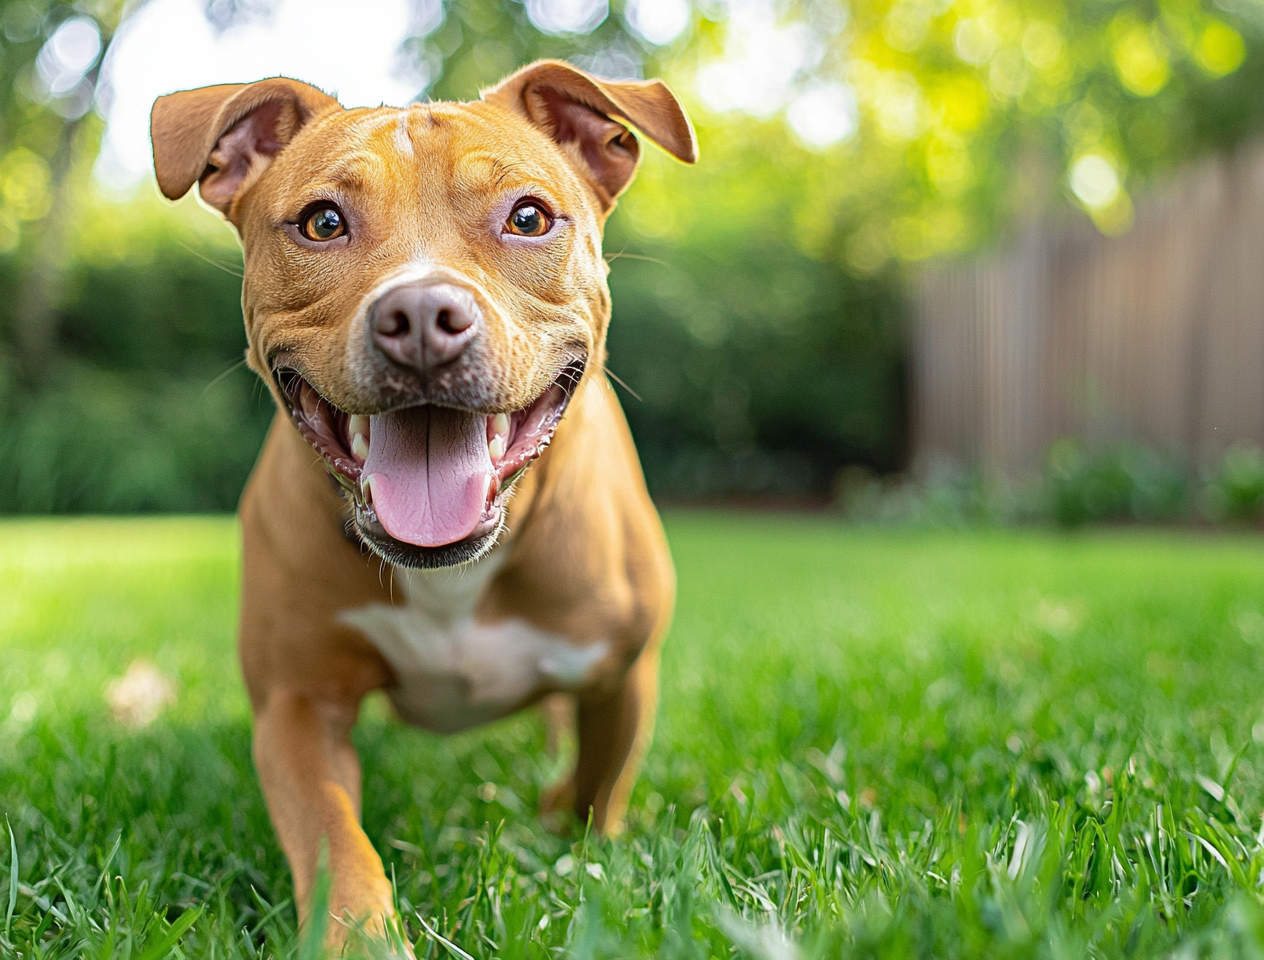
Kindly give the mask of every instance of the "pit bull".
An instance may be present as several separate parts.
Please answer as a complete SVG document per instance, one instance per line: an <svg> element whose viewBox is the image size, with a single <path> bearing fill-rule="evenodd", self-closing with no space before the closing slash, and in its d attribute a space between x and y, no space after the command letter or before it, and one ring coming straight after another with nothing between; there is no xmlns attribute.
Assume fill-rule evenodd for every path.
<svg viewBox="0 0 1264 960"><path fill-rule="evenodd" d="M327 848L333 944L356 924L380 932L393 922L392 892L380 858L360 825L361 769L350 735L364 696L384 689L403 720L433 731L454 732L504 717L553 694L572 697L577 757L573 773L541 795L544 811L568 810L607 834L618 833L656 709L658 654L673 603L674 575L661 524L651 503L626 422L602 369L611 304L601 243L604 223L639 166L639 134L688 164L698 156L693 129L680 104L662 81L611 82L557 61L540 61L517 72L473 101L350 110L311 85L283 77L179 92L157 99L150 119L157 183L173 201L198 184L201 199L235 226L244 249L243 309L249 366L265 381L279 408L239 507L244 545L239 652L255 721L253 754L272 821L293 873L300 916L305 923L322 848Z"/></svg>

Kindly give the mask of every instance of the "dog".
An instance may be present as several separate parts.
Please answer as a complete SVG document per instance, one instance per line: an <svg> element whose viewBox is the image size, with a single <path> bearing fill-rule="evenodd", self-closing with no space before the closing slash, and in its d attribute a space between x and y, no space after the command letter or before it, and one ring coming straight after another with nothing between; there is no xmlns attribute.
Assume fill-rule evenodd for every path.
<svg viewBox="0 0 1264 960"><path fill-rule="evenodd" d="M161 193L175 201L198 184L201 199L235 226L245 251L242 301L249 366L266 382L279 408L240 504L244 565L238 648L254 719L253 755L271 818L292 871L301 922L306 922L322 849L327 848L333 945L358 926L382 936L393 921L392 891L380 858L360 825L361 769L350 735L365 694L382 688L405 722L446 733L493 721L559 693L572 698L578 760L572 773L542 795L543 811L569 811L608 835L618 834L656 710L658 655L674 601L674 574L662 526L648 495L629 429L602 369L611 304L602 249L603 224L639 167L641 135L684 163L697 161L695 133L680 103L662 81L607 82L561 61L540 61L518 71L471 102L349 109L309 84L284 78L182 91L157 99L150 117L155 169Z"/></svg>

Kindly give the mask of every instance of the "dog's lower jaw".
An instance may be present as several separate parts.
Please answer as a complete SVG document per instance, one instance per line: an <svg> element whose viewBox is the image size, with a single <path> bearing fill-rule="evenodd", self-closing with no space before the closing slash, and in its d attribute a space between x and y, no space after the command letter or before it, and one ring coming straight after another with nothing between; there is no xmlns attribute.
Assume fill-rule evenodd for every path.
<svg viewBox="0 0 1264 960"><path fill-rule="evenodd" d="M374 553L390 564L413 569L441 569L471 564L486 557L496 547L505 528L503 507L499 508L495 527L492 532L437 547L426 547L408 543L391 537L374 521L362 520L360 508L356 505L356 519L351 521L356 536Z"/></svg>
<svg viewBox="0 0 1264 960"><path fill-rule="evenodd" d="M351 515L348 524L348 532L372 552L390 564L406 568L430 570L457 567L473 563L485 557L495 549L506 528L506 502L512 494L512 487L525 468L491 498L483 520L471 535L452 543L435 546L421 546L392 537L378 519L372 505L364 495L363 489L350 486L331 470L331 474L338 483Z"/></svg>

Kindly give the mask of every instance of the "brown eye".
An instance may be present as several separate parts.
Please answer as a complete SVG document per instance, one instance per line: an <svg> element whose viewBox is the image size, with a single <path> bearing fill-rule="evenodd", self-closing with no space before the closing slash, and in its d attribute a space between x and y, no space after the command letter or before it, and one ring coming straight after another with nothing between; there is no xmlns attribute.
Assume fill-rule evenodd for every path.
<svg viewBox="0 0 1264 960"><path fill-rule="evenodd" d="M320 242L336 239L345 233L345 222L341 213L335 208L331 206L323 206L313 210L304 217L301 226L302 233L309 240Z"/></svg>
<svg viewBox="0 0 1264 960"><path fill-rule="evenodd" d="M535 202L528 201L520 204L514 208L507 221L508 232L518 235L530 237L536 237L544 235L551 229L552 221L548 214Z"/></svg>

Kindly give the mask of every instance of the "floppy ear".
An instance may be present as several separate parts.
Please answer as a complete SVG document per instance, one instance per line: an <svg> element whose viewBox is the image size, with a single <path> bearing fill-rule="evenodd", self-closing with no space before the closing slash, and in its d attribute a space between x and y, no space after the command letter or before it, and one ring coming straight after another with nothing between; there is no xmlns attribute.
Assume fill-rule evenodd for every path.
<svg viewBox="0 0 1264 960"><path fill-rule="evenodd" d="M272 159L306 123L319 116L341 108L337 101L309 84L279 77L253 83L210 86L159 97L151 112L151 132L156 176L163 194L173 200L181 197L197 182L203 200L235 222L236 202L257 180Z"/></svg>
<svg viewBox="0 0 1264 960"><path fill-rule="evenodd" d="M680 160L691 164L697 161L697 147L692 125L673 93L662 80L636 81L602 81L560 60L542 60L525 67L482 94L484 100L521 114L559 143L592 185L606 213L630 182L639 163L639 146L629 127L633 128Z"/></svg>

